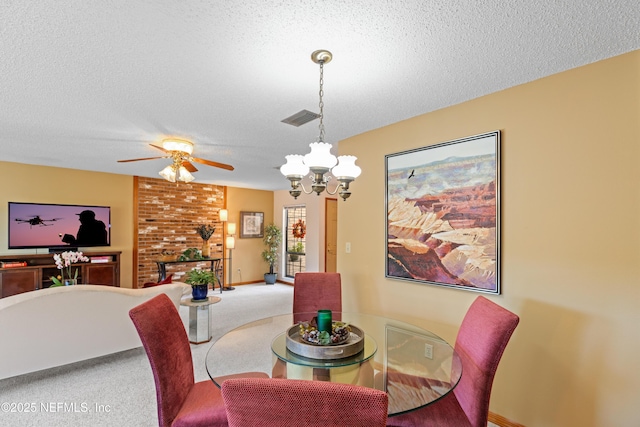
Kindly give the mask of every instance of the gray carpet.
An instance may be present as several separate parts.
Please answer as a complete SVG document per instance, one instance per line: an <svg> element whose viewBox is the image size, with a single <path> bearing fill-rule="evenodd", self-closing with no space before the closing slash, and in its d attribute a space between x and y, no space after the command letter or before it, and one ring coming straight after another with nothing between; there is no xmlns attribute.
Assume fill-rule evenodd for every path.
<svg viewBox="0 0 640 427"><path fill-rule="evenodd" d="M11 378L0 381L0 426L158 426L154 380L146 354L141 347L120 353ZM247 322L274 315L291 312L293 287L281 284L271 285L257 284L237 286L235 290L212 294L222 298L221 302L212 306L213 328L213 342L226 332ZM212 343L191 345L196 381L209 380L205 366L205 356ZM187 325L188 309L181 306L180 311L183 322ZM12 408L18 412L7 412L7 403Z"/></svg>

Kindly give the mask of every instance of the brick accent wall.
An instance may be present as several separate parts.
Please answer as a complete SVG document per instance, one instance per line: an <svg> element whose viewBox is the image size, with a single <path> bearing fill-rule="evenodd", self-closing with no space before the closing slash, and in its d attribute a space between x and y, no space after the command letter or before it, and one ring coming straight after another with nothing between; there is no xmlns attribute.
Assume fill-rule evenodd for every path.
<svg viewBox="0 0 640 427"><path fill-rule="evenodd" d="M218 214L225 205L225 187L207 184L191 183L171 183L165 180L141 177L136 177L136 195L137 213L136 217L137 249L137 287L141 287L146 282L156 282L158 278L156 261L164 250L171 250L178 254L191 247L202 249L203 241L194 229L199 224L214 224L216 229L209 242L211 249L211 257L222 257L223 251L222 241L223 237L223 227ZM196 266L196 264L172 264L167 270L167 274L173 273L176 280L181 280L181 276L187 271Z"/></svg>

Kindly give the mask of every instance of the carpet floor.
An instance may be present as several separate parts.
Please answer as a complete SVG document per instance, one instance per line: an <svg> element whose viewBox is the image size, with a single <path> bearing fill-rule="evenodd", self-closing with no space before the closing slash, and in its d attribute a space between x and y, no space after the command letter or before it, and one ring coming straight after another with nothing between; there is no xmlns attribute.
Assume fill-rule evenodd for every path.
<svg viewBox="0 0 640 427"><path fill-rule="evenodd" d="M158 426L154 380L145 351L141 347L106 356L11 378L0 380L0 426L27 426ZM210 293L223 298L221 302L212 306L212 343L228 331L245 323L274 315L291 313L293 286L281 284L270 285L257 284L238 286L232 291ZM204 363L211 343L191 345L196 381L209 380ZM186 328L188 320L188 307L180 307L180 314Z"/></svg>

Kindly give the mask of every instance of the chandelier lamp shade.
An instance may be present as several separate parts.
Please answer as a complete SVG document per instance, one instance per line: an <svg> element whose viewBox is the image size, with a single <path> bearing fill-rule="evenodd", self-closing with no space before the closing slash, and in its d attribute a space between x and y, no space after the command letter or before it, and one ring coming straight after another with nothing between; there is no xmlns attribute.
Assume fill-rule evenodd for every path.
<svg viewBox="0 0 640 427"><path fill-rule="evenodd" d="M280 171L291 182L291 188L289 192L295 199L303 193L310 194L314 192L319 195L326 190L328 194L333 195L337 193L345 200L350 197L349 184L360 175L361 169L355 164L356 156L344 155L337 158L330 152L332 145L323 141L325 132L323 120L324 112L323 93L323 73L324 65L332 60L331 52L324 50L317 50L311 54L312 61L320 65L320 79L319 102L320 112L319 116L320 122L319 127L320 133L317 141L309 144L311 151L305 155L287 155L285 164L281 166ZM326 176L330 171L339 183L333 191L328 190L327 184L332 177ZM310 172L312 181L311 190L307 190L302 183L303 178Z"/></svg>

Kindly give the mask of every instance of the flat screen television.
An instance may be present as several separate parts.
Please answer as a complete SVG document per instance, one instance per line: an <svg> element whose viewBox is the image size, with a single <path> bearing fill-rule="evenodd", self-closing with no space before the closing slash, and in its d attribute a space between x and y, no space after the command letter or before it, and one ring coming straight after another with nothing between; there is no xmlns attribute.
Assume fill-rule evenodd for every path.
<svg viewBox="0 0 640 427"><path fill-rule="evenodd" d="M63 250L67 248L105 246L110 246L110 206L96 206L8 202L8 249L45 248Z"/></svg>

